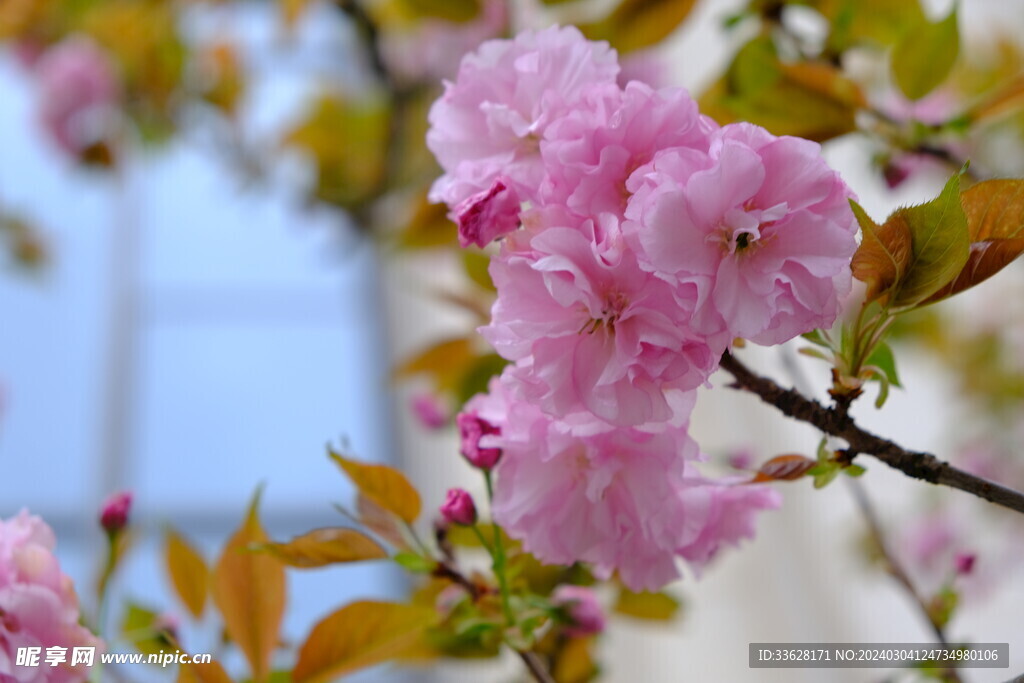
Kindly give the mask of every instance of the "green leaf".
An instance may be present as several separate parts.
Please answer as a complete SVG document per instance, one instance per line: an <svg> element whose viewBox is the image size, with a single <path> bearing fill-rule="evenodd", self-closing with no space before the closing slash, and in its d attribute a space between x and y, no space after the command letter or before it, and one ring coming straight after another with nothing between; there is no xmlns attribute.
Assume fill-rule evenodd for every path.
<svg viewBox="0 0 1024 683"><path fill-rule="evenodd" d="M172 643L165 631L161 629L158 613L154 610L130 601L126 606L121 622L121 636L144 654L156 654L171 647Z"/></svg>
<svg viewBox="0 0 1024 683"><path fill-rule="evenodd" d="M431 573L437 565L433 560L411 552L400 552L393 557L394 561L407 570L414 573Z"/></svg>
<svg viewBox="0 0 1024 683"><path fill-rule="evenodd" d="M832 27L827 42L828 49L841 53L853 45L866 44L883 47L893 45L912 28L924 22L925 17L918 0L815 0L811 3L828 19Z"/></svg>
<svg viewBox="0 0 1024 683"><path fill-rule="evenodd" d="M462 257L464 269L469 278L475 283L485 290L491 292L496 291L488 270L490 262L490 257L486 254L478 251L468 250L462 250Z"/></svg>
<svg viewBox="0 0 1024 683"><path fill-rule="evenodd" d="M362 494L383 509L393 513L409 524L415 522L421 512L421 499L416 489L400 471L387 465L364 463L345 457L329 448L329 456L345 473Z"/></svg>
<svg viewBox="0 0 1024 683"><path fill-rule="evenodd" d="M819 489L829 484L839 473L843 469L839 463L835 462L825 462L817 465L809 470L807 473L813 477L813 484L815 489Z"/></svg>
<svg viewBox="0 0 1024 683"><path fill-rule="evenodd" d="M839 69L829 64L817 62L786 63L780 60L772 39L767 35L754 38L738 51L724 78L700 98L701 110L723 123L741 120L761 125L776 135L794 135L821 141L856 130L855 114L865 103L864 95L856 83L843 75Z"/></svg>
<svg viewBox="0 0 1024 683"><path fill-rule="evenodd" d="M368 601L360 601L346 606L328 616L315 625L301 647L293 673L294 683L325 683L348 673L395 658L416 644L423 636L425 629L437 620L434 608L403 604Z"/></svg>
<svg viewBox="0 0 1024 683"><path fill-rule="evenodd" d="M935 200L921 205L897 210L893 215L907 222L912 236L912 254L906 272L897 292L891 301L894 306L911 306L919 304L953 280L961 271L969 258L970 242L966 218L960 201L959 175L953 175Z"/></svg>
<svg viewBox="0 0 1024 683"><path fill-rule="evenodd" d="M882 226L877 226L855 202L850 203L865 236L851 263L854 277L868 284L866 303L877 300L890 307L908 308L920 305L955 279L969 259L970 243L967 221L960 199L958 175L953 175L937 198L922 205L901 208L892 213Z"/></svg>
<svg viewBox="0 0 1024 683"><path fill-rule="evenodd" d="M653 46L669 36L686 20L697 0L620 0L617 6L603 19L595 23L579 25L585 35L592 40L606 40L621 54Z"/></svg>
<svg viewBox="0 0 1024 683"><path fill-rule="evenodd" d="M898 86L909 99L918 100L929 93L946 79L957 59L959 47L959 34L957 26L957 10L955 5L949 16L937 23L924 22L907 33L894 48L891 56L893 73Z"/></svg>
<svg viewBox="0 0 1024 683"><path fill-rule="evenodd" d="M639 619L658 621L669 621L675 617L681 605L680 600L665 592L634 592L622 587L619 591L617 599L613 609L616 613Z"/></svg>
<svg viewBox="0 0 1024 683"><path fill-rule="evenodd" d="M477 358L468 369L462 378L456 396L458 403L463 404L477 394L486 392L490 379L499 375L508 363L508 361L495 353L490 353Z"/></svg>
<svg viewBox="0 0 1024 683"><path fill-rule="evenodd" d="M375 541L365 534L355 529L339 527L317 529L292 539L286 543L275 542L260 544L255 547L269 552L289 566L297 568L317 568L334 564L382 559L387 557L387 552Z"/></svg>
<svg viewBox="0 0 1024 683"><path fill-rule="evenodd" d="M827 348L831 348L831 344L826 338L821 329L816 329L801 335L802 338L818 346Z"/></svg>
<svg viewBox="0 0 1024 683"><path fill-rule="evenodd" d="M888 380L893 386L902 387L896 368L894 355L890 346L884 342L879 342L866 360L866 364L874 366L882 371Z"/></svg>
<svg viewBox="0 0 1024 683"><path fill-rule="evenodd" d="M853 477L860 477L866 472L865 468L859 465L851 464L844 468L843 467L843 472L847 475Z"/></svg>

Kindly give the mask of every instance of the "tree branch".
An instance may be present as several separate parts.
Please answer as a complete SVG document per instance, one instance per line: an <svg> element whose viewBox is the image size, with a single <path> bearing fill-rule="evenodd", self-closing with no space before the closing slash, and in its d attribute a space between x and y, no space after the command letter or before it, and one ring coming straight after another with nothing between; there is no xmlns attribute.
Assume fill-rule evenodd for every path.
<svg viewBox="0 0 1024 683"><path fill-rule="evenodd" d="M1024 513L1024 494L960 470L928 453L907 450L897 444L862 429L844 412L826 407L794 390L782 388L771 379L757 375L727 351L722 358L720 366L735 377L733 387L751 392L789 417L811 424L827 434L844 439L849 445L848 453L851 459L857 454L868 454L914 478L962 490L1001 506Z"/></svg>

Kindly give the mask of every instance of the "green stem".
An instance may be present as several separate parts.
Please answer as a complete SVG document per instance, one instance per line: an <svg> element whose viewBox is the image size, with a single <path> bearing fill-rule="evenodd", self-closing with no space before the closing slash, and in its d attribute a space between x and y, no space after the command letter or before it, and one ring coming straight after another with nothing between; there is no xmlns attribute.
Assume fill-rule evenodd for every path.
<svg viewBox="0 0 1024 683"><path fill-rule="evenodd" d="M506 558L504 546L501 537L501 531L492 514L492 527L494 536L492 558L492 568L498 581L504 615L509 626L514 625L515 621L510 604L510 594L506 574ZM489 505L493 511L493 484L491 470L484 470Z"/></svg>

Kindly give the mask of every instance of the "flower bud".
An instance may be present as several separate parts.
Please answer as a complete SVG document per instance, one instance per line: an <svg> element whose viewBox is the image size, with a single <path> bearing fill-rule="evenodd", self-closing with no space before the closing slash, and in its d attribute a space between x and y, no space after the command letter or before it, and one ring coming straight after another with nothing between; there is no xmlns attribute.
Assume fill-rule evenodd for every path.
<svg viewBox="0 0 1024 683"><path fill-rule="evenodd" d="M489 435L497 435L501 432L500 428L478 417L475 412L459 413L456 419L461 439L461 454L475 467L487 470L493 468L501 458L502 452L500 448L481 448L480 443L482 438Z"/></svg>
<svg viewBox="0 0 1024 683"><path fill-rule="evenodd" d="M972 573L976 560L976 555L972 553L961 552L956 554L954 558L954 564L957 575L965 576Z"/></svg>
<svg viewBox="0 0 1024 683"><path fill-rule="evenodd" d="M109 533L113 534L123 529L128 523L128 519L132 501L132 494L129 492L120 492L112 495L105 501L101 509L100 524Z"/></svg>
<svg viewBox="0 0 1024 683"><path fill-rule="evenodd" d="M563 609L571 622L565 629L567 634L573 636L583 636L603 632L605 625L605 615L593 591L585 587L565 584L556 588L552 595L552 602L557 606Z"/></svg>
<svg viewBox="0 0 1024 683"><path fill-rule="evenodd" d="M443 427L447 422L449 417L446 413L444 407L438 397L430 393L421 393L412 397L409 404L413 414L424 428L433 430Z"/></svg>
<svg viewBox="0 0 1024 683"><path fill-rule="evenodd" d="M473 499L468 492L459 488L449 489L445 501L440 508L441 515L450 523L469 526L475 524L477 517L477 513Z"/></svg>

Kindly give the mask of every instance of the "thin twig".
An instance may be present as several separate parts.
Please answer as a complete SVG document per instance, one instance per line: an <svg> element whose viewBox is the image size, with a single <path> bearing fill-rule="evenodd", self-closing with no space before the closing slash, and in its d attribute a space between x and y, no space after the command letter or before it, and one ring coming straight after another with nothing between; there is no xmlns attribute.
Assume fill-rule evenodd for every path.
<svg viewBox="0 0 1024 683"><path fill-rule="evenodd" d="M939 643L948 646L948 640L941 624L937 622L927 603L917 590L910 577L890 550L874 506L866 490L858 479L844 478L861 514L864 519L871 537L883 557L889 572L906 592L930 625ZM781 345L780 349L783 367L793 382L796 389L803 393L811 392L811 385L804 371L789 348ZM963 683L958 673L951 669L945 672L950 683ZM846 412L843 406L837 405L837 409Z"/></svg>
<svg viewBox="0 0 1024 683"><path fill-rule="evenodd" d="M852 418L836 409L828 408L794 390L782 388L772 380L754 373L727 351L722 358L720 366L735 377L734 387L751 392L789 417L814 425L824 433L844 439L849 445L848 453L851 460L857 454L868 454L916 479L959 489L1004 507L1024 513L1024 494L958 469L928 453L908 450L891 441L870 433L856 425Z"/></svg>
<svg viewBox="0 0 1024 683"><path fill-rule="evenodd" d="M517 653L522 660L533 677L539 683L555 683L555 680L547 670L540 658L535 652L517 650Z"/></svg>
<svg viewBox="0 0 1024 683"><path fill-rule="evenodd" d="M854 479L848 479L847 483L855 501L867 524L871 538L882 555L889 572L913 599L927 619L938 641L943 645L948 645L948 641L942 628L934 619L927 603L917 590L909 576L890 550L875 509L861 483Z"/></svg>

